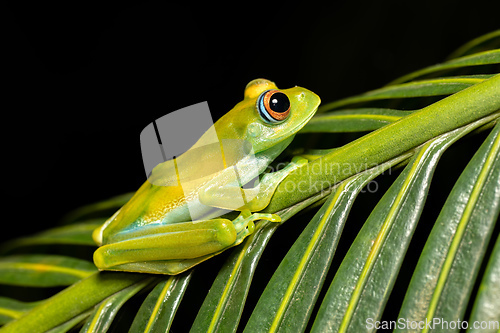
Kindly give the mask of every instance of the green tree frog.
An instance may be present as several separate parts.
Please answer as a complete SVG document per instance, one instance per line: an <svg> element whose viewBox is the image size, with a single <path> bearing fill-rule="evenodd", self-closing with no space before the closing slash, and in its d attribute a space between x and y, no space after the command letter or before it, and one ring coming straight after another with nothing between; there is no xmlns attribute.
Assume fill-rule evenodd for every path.
<svg viewBox="0 0 500 333"><path fill-rule="evenodd" d="M286 167L274 172L266 172L273 161L289 144L297 133L315 113L320 103L320 98L312 92L301 87L279 90L273 82L263 79L255 79L246 86L243 100L215 123L197 142L193 148L176 158L159 164L153 170L149 178L126 204L92 234L99 247L94 254L94 262L99 269L176 275L203 261L239 244L254 231L254 222L258 220L280 221L280 217L274 214L257 213L268 205L278 185L289 173L308 161L296 156ZM228 210L241 212L233 219L225 218L228 214L220 216ZM206 144L213 139L214 130L220 144ZM250 186L256 177L261 179Z"/></svg>

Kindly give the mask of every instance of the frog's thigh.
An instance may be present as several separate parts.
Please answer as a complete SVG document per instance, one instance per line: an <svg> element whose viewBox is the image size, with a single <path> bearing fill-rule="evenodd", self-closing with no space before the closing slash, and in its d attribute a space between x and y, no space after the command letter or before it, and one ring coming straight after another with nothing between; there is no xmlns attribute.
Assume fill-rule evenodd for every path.
<svg viewBox="0 0 500 333"><path fill-rule="evenodd" d="M230 185L218 187L212 187L208 186L200 190L199 196L201 203L210 206L228 209L237 210L247 209L251 211L259 211L267 207L278 185L293 171L302 165L307 164L307 160L301 157L294 157L290 163L283 169L272 173L265 174L257 186L253 188L245 189L238 186ZM244 205L242 205L244 199Z"/></svg>
<svg viewBox="0 0 500 333"><path fill-rule="evenodd" d="M110 269L116 266L130 263L167 260L192 259L199 258L208 255L212 255L234 244L237 239L237 232L231 220L226 219L214 219L210 220L181 223L170 225L176 227L175 231L160 231L170 226L159 227L156 233L140 237L133 238L101 246L94 252L94 262L99 269ZM182 225L186 226L184 229Z"/></svg>

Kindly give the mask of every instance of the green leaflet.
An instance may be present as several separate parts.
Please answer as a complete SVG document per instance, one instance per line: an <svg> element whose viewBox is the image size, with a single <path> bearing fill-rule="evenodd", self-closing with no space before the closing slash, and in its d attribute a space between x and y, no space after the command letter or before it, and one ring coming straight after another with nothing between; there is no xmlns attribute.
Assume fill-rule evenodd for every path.
<svg viewBox="0 0 500 333"><path fill-rule="evenodd" d="M97 219L88 222L68 225L47 230L34 235L13 240L1 246L1 252L3 253L8 252L21 247L46 244L56 244L79 245L95 246L95 243L92 238L92 234L93 230L102 224L106 219Z"/></svg>
<svg viewBox="0 0 500 333"><path fill-rule="evenodd" d="M487 245L499 213L500 204L500 126L498 123L474 156L458 180L444 205L427 241L412 278L400 312L399 317L411 321L431 321L435 319L449 322L462 319ZM423 329L414 331L428 332L428 326ZM403 333L409 330L398 330Z"/></svg>
<svg viewBox="0 0 500 333"><path fill-rule="evenodd" d="M149 294L141 306L137 313L129 331L131 333L137 333L141 332L148 333L165 332L169 331L172 322L177 309L182 299L182 297L189 283L193 270L191 270L180 275L163 278Z"/></svg>
<svg viewBox="0 0 500 333"><path fill-rule="evenodd" d="M58 326L46 331L46 333L65 333L79 324L83 321L90 315L91 311L87 311Z"/></svg>
<svg viewBox="0 0 500 333"><path fill-rule="evenodd" d="M130 286L111 295L95 306L94 311L92 312L82 328L80 332L83 333L89 333L106 332L109 328L118 311L127 300L136 294L154 280L153 278L147 278L137 282Z"/></svg>
<svg viewBox="0 0 500 333"><path fill-rule="evenodd" d="M445 70L454 69L472 66L476 66L492 64L496 64L500 63L500 50L490 50L450 60L441 64L434 65L414 72L403 76L393 81L389 85L401 84L399 83L410 81L418 77L429 74L439 72Z"/></svg>
<svg viewBox="0 0 500 333"><path fill-rule="evenodd" d="M304 230L287 254L269 282L250 318L244 332L267 332L288 331L299 332L304 331L328 270L350 209L358 193L368 182L387 169L407 158L409 154L348 179L339 185Z"/></svg>
<svg viewBox="0 0 500 333"><path fill-rule="evenodd" d="M451 59L456 58L473 53L478 47L482 47L486 49L492 49L500 47L500 30L497 30L478 37L466 43L453 52L448 58ZM485 44L493 44L490 46Z"/></svg>
<svg viewBox="0 0 500 333"><path fill-rule="evenodd" d="M500 235L496 241L494 249L489 260L488 265L481 282L470 318L468 321L472 329L469 331L477 333L489 333L498 332L499 327L494 325L495 322L499 324L500 312ZM488 327L479 327L475 329L472 325L476 322L488 323Z"/></svg>
<svg viewBox="0 0 500 333"><path fill-rule="evenodd" d="M94 216L98 216L107 215L111 210L111 215L113 212L113 210L117 210L130 200L134 193L126 193L111 198L109 199L94 203L78 208L66 215L63 219L63 224L73 223L80 220L84 219L88 219Z"/></svg>
<svg viewBox="0 0 500 333"><path fill-rule="evenodd" d="M321 114L312 118L303 128L299 133L320 132L348 132L367 131L374 130L386 125L394 122L411 113L411 111L404 111L388 109L372 108L359 108L361 109L343 110Z"/></svg>
<svg viewBox="0 0 500 333"><path fill-rule="evenodd" d="M349 105L364 102L386 99L420 97L446 95L453 94L473 85L482 82L484 79L476 78L442 78L422 81L418 81L385 87L365 93L364 94L343 99L320 106L317 113L321 113Z"/></svg>
<svg viewBox="0 0 500 333"><path fill-rule="evenodd" d="M87 278L76 283L48 299L27 313L17 320L9 323L0 329L2 333L8 332L17 333L42 333L66 324L71 323L70 327L86 317L92 308L108 297L130 286L139 281L147 278L147 275L126 273L108 272L102 272L93 274Z"/></svg>
<svg viewBox="0 0 500 333"><path fill-rule="evenodd" d="M40 302L23 302L13 299L4 297L0 297L0 326L14 319L18 319L20 317L25 313L35 307Z"/></svg>
<svg viewBox="0 0 500 333"><path fill-rule="evenodd" d="M213 284L191 328L190 332L236 332L250 286L251 281L259 260L263 252L271 237L280 225L305 208L325 197L330 191L326 191L303 201L297 204L277 213L282 219L282 223L277 223L265 221L261 221L257 224L253 234L248 237L241 245L235 248L220 271Z"/></svg>
<svg viewBox="0 0 500 333"><path fill-rule="evenodd" d="M347 253L322 303L311 332L371 332L375 321L379 320L381 316L423 208L434 170L443 152L459 138L485 123L485 119L445 134L426 143L412 159L403 172L385 194L372 212Z"/></svg>
<svg viewBox="0 0 500 333"><path fill-rule="evenodd" d="M253 234L246 239L239 247L235 248L228 259L219 272L207 296L204 301L192 326L190 332L235 332L241 316L253 275L259 259L271 237L278 227L277 223L267 223L262 221L257 224Z"/></svg>
<svg viewBox="0 0 500 333"><path fill-rule="evenodd" d="M96 272L97 270L93 263L83 260L69 257L54 255L18 255L14 256L6 257L0 259L0 283L7 284L24 286L45 287L70 285Z"/></svg>

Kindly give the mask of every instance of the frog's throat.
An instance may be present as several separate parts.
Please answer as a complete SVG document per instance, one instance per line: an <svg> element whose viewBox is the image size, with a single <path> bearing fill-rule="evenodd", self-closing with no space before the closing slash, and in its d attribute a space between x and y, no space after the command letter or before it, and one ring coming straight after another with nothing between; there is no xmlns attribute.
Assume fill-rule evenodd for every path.
<svg viewBox="0 0 500 333"><path fill-rule="evenodd" d="M237 235L236 241L233 246L240 244L244 238L253 233L255 229L254 221L259 220L267 220L273 222L281 222L281 218L276 214L252 213L248 210L243 210L237 218L233 222Z"/></svg>

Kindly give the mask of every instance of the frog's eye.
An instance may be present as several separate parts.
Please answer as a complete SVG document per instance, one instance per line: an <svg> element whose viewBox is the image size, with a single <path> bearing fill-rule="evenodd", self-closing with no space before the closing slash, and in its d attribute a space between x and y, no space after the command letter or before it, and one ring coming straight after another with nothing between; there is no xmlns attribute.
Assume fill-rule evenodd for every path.
<svg viewBox="0 0 500 333"><path fill-rule="evenodd" d="M263 118L263 120L269 123L279 123L285 120L289 116L290 112L290 101L287 95L277 90L270 90L262 92L257 101L257 108L261 117Z"/></svg>

